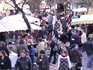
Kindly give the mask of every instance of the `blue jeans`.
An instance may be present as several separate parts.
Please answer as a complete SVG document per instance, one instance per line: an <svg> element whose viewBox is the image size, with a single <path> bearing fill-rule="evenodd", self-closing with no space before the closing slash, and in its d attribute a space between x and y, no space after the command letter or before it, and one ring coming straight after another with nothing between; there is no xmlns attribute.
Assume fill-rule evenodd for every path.
<svg viewBox="0 0 93 70"><path fill-rule="evenodd" d="M92 66L92 55L88 55L88 58L87 67Z"/></svg>

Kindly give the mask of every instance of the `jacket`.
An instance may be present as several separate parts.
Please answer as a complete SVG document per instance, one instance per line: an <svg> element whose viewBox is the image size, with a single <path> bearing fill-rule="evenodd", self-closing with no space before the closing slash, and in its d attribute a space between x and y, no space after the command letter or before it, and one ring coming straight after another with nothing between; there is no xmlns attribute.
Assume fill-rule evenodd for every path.
<svg viewBox="0 0 93 70"><path fill-rule="evenodd" d="M72 44L78 44L78 35L76 33L72 35L72 39L70 39L74 41L73 42Z"/></svg>
<svg viewBox="0 0 93 70"><path fill-rule="evenodd" d="M50 45L51 48L51 52L54 52L53 49L55 47L56 43L54 42L53 41Z"/></svg>
<svg viewBox="0 0 93 70"><path fill-rule="evenodd" d="M28 36L25 37L26 43L28 40ZM31 36L31 40L33 40L33 36Z"/></svg>
<svg viewBox="0 0 93 70"><path fill-rule="evenodd" d="M22 50L23 48L26 52L27 54L29 51L26 44L19 44L17 45L18 57L20 53L21 48Z"/></svg>
<svg viewBox="0 0 93 70"><path fill-rule="evenodd" d="M30 45L27 46L29 50L29 55L35 55L34 48Z"/></svg>
<svg viewBox="0 0 93 70"><path fill-rule="evenodd" d="M78 51L76 49L72 49L71 52L71 62L75 63L80 62L81 62L81 60L82 54Z"/></svg>
<svg viewBox="0 0 93 70"><path fill-rule="evenodd" d="M14 68L14 70L16 70L18 69L16 68L20 68L17 70L27 70L32 70L32 62L30 58L26 56L23 60L21 57L18 58Z"/></svg>
<svg viewBox="0 0 93 70"><path fill-rule="evenodd" d="M57 39L58 37L58 33L57 29L54 29L54 34Z"/></svg>
<svg viewBox="0 0 93 70"><path fill-rule="evenodd" d="M48 26L47 31L51 31L52 33L53 29L53 25L50 23Z"/></svg>
<svg viewBox="0 0 93 70"><path fill-rule="evenodd" d="M42 70L50 70L49 69L49 62L48 57L44 55L42 61ZM40 63L41 56L39 56L36 61L36 62L39 66L39 70L41 70L40 67L41 69L41 61Z"/></svg>
<svg viewBox="0 0 93 70"><path fill-rule="evenodd" d="M65 34L62 34L59 38L59 40L63 42L63 43L67 43L66 42L68 38L69 37Z"/></svg>
<svg viewBox="0 0 93 70"><path fill-rule="evenodd" d="M85 42L83 46L84 46L86 51L87 55L92 55L93 53L93 43L90 41L86 41L88 42Z"/></svg>
<svg viewBox="0 0 93 70"><path fill-rule="evenodd" d="M65 46L65 50L67 51L67 54L69 57L71 61L71 48Z"/></svg>
<svg viewBox="0 0 93 70"><path fill-rule="evenodd" d="M7 70L7 69L11 70L11 62L8 56L5 56L3 61L1 56L0 59L0 69ZM5 65L1 65L2 61L4 64Z"/></svg>
<svg viewBox="0 0 93 70"><path fill-rule="evenodd" d="M40 56L40 52L42 49L43 51L45 46L44 42L39 42L38 47L38 56Z"/></svg>
<svg viewBox="0 0 93 70"><path fill-rule="evenodd" d="M45 31L41 30L41 35L39 35L43 38L45 34L47 37L47 30L43 30Z"/></svg>
<svg viewBox="0 0 93 70"><path fill-rule="evenodd" d="M86 34L84 32L81 36L81 43L83 44L87 41Z"/></svg>

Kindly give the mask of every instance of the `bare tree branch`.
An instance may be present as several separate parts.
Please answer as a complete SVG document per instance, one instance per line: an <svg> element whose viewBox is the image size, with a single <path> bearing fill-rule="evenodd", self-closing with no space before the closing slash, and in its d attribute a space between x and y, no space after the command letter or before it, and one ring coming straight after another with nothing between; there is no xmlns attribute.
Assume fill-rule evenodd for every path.
<svg viewBox="0 0 93 70"><path fill-rule="evenodd" d="M22 5L22 9L23 11L23 7L26 2L26 0L24 0L23 4Z"/></svg>
<svg viewBox="0 0 93 70"><path fill-rule="evenodd" d="M15 0L12 0L12 1L15 6L22 14L22 16L30 32L31 32L31 28L28 20L25 15L24 11L17 5Z"/></svg>
<svg viewBox="0 0 93 70"><path fill-rule="evenodd" d="M10 4L5 0L4 1L4 2L14 8L16 8L14 6Z"/></svg>

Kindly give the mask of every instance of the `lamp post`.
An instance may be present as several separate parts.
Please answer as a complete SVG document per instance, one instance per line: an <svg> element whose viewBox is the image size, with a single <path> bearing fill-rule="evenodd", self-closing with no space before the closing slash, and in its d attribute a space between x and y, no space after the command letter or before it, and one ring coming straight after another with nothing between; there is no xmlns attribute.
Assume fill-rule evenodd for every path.
<svg viewBox="0 0 93 70"><path fill-rule="evenodd" d="M56 0L54 0L54 4L55 14L56 17Z"/></svg>

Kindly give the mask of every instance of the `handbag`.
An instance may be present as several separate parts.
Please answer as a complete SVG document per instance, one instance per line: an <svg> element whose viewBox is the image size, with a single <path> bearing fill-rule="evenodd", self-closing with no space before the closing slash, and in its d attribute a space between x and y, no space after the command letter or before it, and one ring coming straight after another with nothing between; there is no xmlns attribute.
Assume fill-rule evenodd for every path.
<svg viewBox="0 0 93 70"><path fill-rule="evenodd" d="M58 46L56 44L55 47L54 46L53 51L58 51Z"/></svg>

